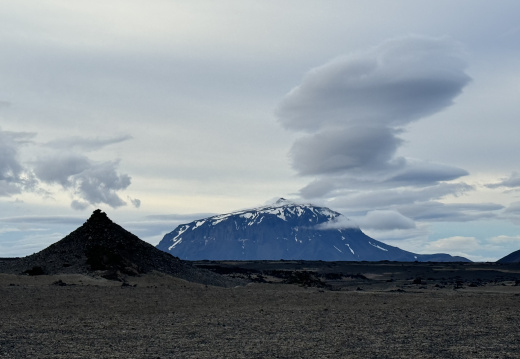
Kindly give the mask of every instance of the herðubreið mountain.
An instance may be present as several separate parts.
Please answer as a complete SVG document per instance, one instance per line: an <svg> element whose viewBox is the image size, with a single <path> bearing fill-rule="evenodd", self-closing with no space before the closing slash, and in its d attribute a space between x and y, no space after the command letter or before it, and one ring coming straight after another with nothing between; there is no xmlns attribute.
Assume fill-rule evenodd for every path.
<svg viewBox="0 0 520 359"><path fill-rule="evenodd" d="M339 213L324 207L320 207L309 204L297 204L281 198L274 204L252 209L238 211L227 214L218 215L180 225L173 231L165 235L157 247L182 259L191 260L313 260L336 261L469 261L462 257L454 257L447 254L417 254L394 247L368 237L353 223Z"/></svg>

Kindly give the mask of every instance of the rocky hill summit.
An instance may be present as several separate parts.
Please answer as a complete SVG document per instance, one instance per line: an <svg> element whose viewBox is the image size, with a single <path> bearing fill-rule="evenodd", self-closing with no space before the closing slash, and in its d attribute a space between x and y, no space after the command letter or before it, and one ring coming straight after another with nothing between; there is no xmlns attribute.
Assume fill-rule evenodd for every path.
<svg viewBox="0 0 520 359"><path fill-rule="evenodd" d="M452 261L469 261L465 258L452 256L448 254L416 254L384 243L365 235L355 223L339 213L325 207L321 207L310 204L300 204L281 198L273 204L210 217L183 224L164 236L157 248L187 260L307 260L340 261L433 261L437 262Z"/></svg>
<svg viewBox="0 0 520 359"><path fill-rule="evenodd" d="M223 286L236 285L237 283L209 271L200 269L178 258L157 249L152 245L143 241L136 236L110 220L105 213L97 209L85 223L64 238L41 251L29 256L13 260L0 261L0 271L7 273L35 275L50 274L94 274L108 279L119 280L123 281L126 276L136 276L154 271L165 273L186 280L206 284Z"/></svg>

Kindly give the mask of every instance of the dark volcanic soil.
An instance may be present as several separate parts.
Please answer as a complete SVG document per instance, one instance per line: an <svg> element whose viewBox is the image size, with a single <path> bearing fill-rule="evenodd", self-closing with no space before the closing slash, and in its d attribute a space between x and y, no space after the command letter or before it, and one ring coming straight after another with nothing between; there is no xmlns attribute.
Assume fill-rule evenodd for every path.
<svg viewBox="0 0 520 359"><path fill-rule="evenodd" d="M520 350L518 306L520 302L520 288L517 284L518 268L483 264L472 267L450 264L427 267L393 263L342 263L270 262L258 267L258 263L215 263L205 262L206 266L237 268L251 266L264 271L264 280L273 283L258 283L232 288L215 287L187 282L167 275L154 272L129 278L127 283L81 275L27 276L0 274L0 358L348 358L518 358ZM292 277L309 280L313 275L326 286L314 281L280 285L291 275L280 275L277 271L311 273ZM451 275L462 282L436 286L441 281L445 281ZM478 272L483 284L470 287ZM424 282L414 283L418 276L425 276ZM328 270L329 276L324 280L320 275ZM234 272L247 276L242 269ZM330 273L343 273L341 278Z"/></svg>

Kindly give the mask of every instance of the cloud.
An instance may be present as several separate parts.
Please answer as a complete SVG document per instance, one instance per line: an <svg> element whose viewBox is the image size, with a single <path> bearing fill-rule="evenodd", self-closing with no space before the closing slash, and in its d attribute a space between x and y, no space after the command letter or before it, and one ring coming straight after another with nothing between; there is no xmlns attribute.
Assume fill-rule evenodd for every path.
<svg viewBox="0 0 520 359"><path fill-rule="evenodd" d="M446 181L454 180L469 174L466 170L452 166L422 161L407 161L406 166L399 170L389 178L384 181L388 183L411 185L428 185Z"/></svg>
<svg viewBox="0 0 520 359"><path fill-rule="evenodd" d="M76 136L65 138L58 139L47 142L45 146L59 150L62 149L84 151L92 151L97 150L106 146L126 141L133 138L132 136L126 135L116 137L108 138L85 138Z"/></svg>
<svg viewBox="0 0 520 359"><path fill-rule="evenodd" d="M40 180L46 183L52 184L54 183L62 185L65 189L73 186L74 175L75 176L87 170L91 167L91 162L85 155L71 154L57 154L51 156L41 157L34 163L34 169L36 174Z"/></svg>
<svg viewBox="0 0 520 359"><path fill-rule="evenodd" d="M128 197L129 200L135 208L140 208L141 204L141 200L139 199L134 199L130 197Z"/></svg>
<svg viewBox="0 0 520 359"><path fill-rule="evenodd" d="M197 219L210 217L218 214L216 213L193 213L191 214L170 214L150 215L146 216L147 220L157 221L172 222L177 222L188 223Z"/></svg>
<svg viewBox="0 0 520 359"><path fill-rule="evenodd" d="M466 171L454 167L424 162L407 166L408 161L404 160L401 164L397 163L392 167L371 172L360 172L357 176L344 175L340 176L321 176L299 190L301 196L308 199L322 197L331 198L340 196L359 197L367 196L374 197L373 192L380 192L377 196L382 199L388 196L393 197L400 196L399 202L413 200L416 195L420 196L415 200L420 200L426 196L433 196L429 198L439 198L450 194L457 196L473 190L474 187L465 183L446 183L452 179L456 179L458 175L465 175Z"/></svg>
<svg viewBox="0 0 520 359"><path fill-rule="evenodd" d="M518 236L514 236L501 235L490 238L489 241L490 243L495 244L501 245L506 244L516 244L514 245L520 246L520 235Z"/></svg>
<svg viewBox="0 0 520 359"><path fill-rule="evenodd" d="M77 196L81 200L75 199L71 204L72 208L80 210L86 208L86 203L93 205L104 203L114 208L126 205L126 202L121 199L116 191L124 190L130 185L131 181L130 177L126 174L121 174L116 171L120 161L94 162L85 156L76 154L59 154L57 155L50 155L39 158L35 165L35 172L39 179L44 182L50 184L58 184L71 192L73 196Z"/></svg>
<svg viewBox="0 0 520 359"><path fill-rule="evenodd" d="M342 215L340 215L327 222L322 223L315 226L316 229L321 230L343 229L354 228L359 228L358 224L354 221Z"/></svg>
<svg viewBox="0 0 520 359"><path fill-rule="evenodd" d="M340 193L328 202L334 207L347 207L353 210L369 210L375 208L385 208L391 206L402 206L431 201L438 200L446 196L465 192L473 190L472 186L462 183L441 183L437 185L419 188L400 188L348 191L348 193Z"/></svg>
<svg viewBox="0 0 520 359"><path fill-rule="evenodd" d="M464 53L460 44L447 38L432 38L421 36L409 36L390 40L365 51L339 57L308 72L299 84L284 97L276 112L279 121L284 128L301 134L293 144L289 153L294 170L301 176L314 176L313 180L299 191L302 198L325 200L331 207L356 216L360 225L373 230L410 230L415 228L414 220L438 220L452 215L466 220L493 215L485 212L501 209L501 206L485 206L485 210L476 206L470 209L455 205L445 205L439 201L450 196L458 196L474 189L470 184L453 182L469 174L466 170L450 165L399 156L399 149L405 143L401 137L409 124L448 108L471 80L465 72Z"/></svg>
<svg viewBox="0 0 520 359"><path fill-rule="evenodd" d="M129 175L117 172L119 161L96 162L82 154L74 153L74 148L86 151L98 149L104 146L130 139L129 135L104 139L82 139L77 137L52 141L39 150L43 153L37 159L23 164L20 158L20 150L22 146L29 145L35 146L33 139L37 134L26 132L15 132L3 131L0 127L0 196L10 196L24 192L31 192L43 195L51 194L41 185L46 184L56 184L69 191L73 197L71 207L78 210L84 209L91 205L104 203L114 208L126 205L116 192L126 189L130 185L131 180ZM140 206L140 200L130 200L135 207Z"/></svg>
<svg viewBox="0 0 520 359"><path fill-rule="evenodd" d="M373 211L369 211L364 218L357 220L361 228L365 229L384 230L407 229L412 229L416 227L416 226L413 220L407 217L396 211L390 210L377 210Z"/></svg>
<svg viewBox="0 0 520 359"><path fill-rule="evenodd" d="M339 58L312 70L304 77L301 84L289 92L282 101L277 111L280 123L287 129L309 133L294 143L290 153L294 169L301 175L328 175L338 173L395 169L395 164L399 164L393 181L408 182L424 181L433 177L439 180L453 179L468 174L463 170L440 165L413 163L409 169L406 160L393 157L403 141L398 136L405 125L437 112L451 105L456 97L471 79L464 71L465 66L459 45L447 39L437 39L415 36L405 38L390 40L365 52Z"/></svg>
<svg viewBox="0 0 520 359"><path fill-rule="evenodd" d="M301 175L331 174L352 170L379 168L387 166L398 147L401 141L395 137L394 130L383 127L357 125L349 128L322 131L312 136L308 136L298 139L293 145L290 153L293 161L293 166Z"/></svg>
<svg viewBox="0 0 520 359"><path fill-rule="evenodd" d="M444 238L436 240L428 243L425 247L425 251L440 252L451 252L456 251L473 252L480 249L481 245L475 237L454 236L452 237Z"/></svg>
<svg viewBox="0 0 520 359"><path fill-rule="evenodd" d="M0 222L6 223L19 224L33 224L35 223L48 224L50 223L55 224L76 225L74 224L82 223L83 219L79 217L65 216L17 216L15 217L6 217L0 218Z"/></svg>
<svg viewBox="0 0 520 359"><path fill-rule="evenodd" d="M412 204L397 206L398 210L405 215L417 221L440 222L462 222L498 218L500 210L504 209L503 205L491 203L444 203L437 201L427 201Z"/></svg>
<svg viewBox="0 0 520 359"><path fill-rule="evenodd" d="M87 202L82 201L78 200L72 200L71 205L70 203L71 208L72 208L79 211L87 209L89 207L89 203Z"/></svg>
<svg viewBox="0 0 520 359"><path fill-rule="evenodd" d="M485 186L492 189L497 188L503 187L512 188L520 187L520 173L516 172L513 172L508 178L504 178L500 181L496 183L490 184L486 184Z"/></svg>
<svg viewBox="0 0 520 359"><path fill-rule="evenodd" d="M513 202L508 205L504 212L507 214L514 214L512 215L520 214L520 202L516 201L518 202Z"/></svg>
<svg viewBox="0 0 520 359"><path fill-rule="evenodd" d="M376 124L383 126L400 126L437 112L452 104L453 99L471 79L463 71L465 64L462 59L460 45L447 39L438 39L416 36L404 38L389 40L378 46L363 52L338 58L320 67L311 70L304 78L301 84L292 90L283 100L278 111L280 121L286 128L314 132L325 127L341 127L367 123Z"/></svg>
<svg viewBox="0 0 520 359"><path fill-rule="evenodd" d="M21 146L30 142L30 141L35 135L34 133L24 132L15 132L3 131L0 127L0 196L9 196L20 193L23 189L32 188L34 185L34 180L32 174L24 167L19 158L19 150Z"/></svg>

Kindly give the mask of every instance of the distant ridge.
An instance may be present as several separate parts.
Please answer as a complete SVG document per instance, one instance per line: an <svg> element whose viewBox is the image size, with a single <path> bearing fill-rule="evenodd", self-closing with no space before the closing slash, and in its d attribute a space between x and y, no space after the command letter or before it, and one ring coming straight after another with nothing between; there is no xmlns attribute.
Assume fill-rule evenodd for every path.
<svg viewBox="0 0 520 359"><path fill-rule="evenodd" d="M178 258L159 250L111 221L105 213L97 209L83 225L59 241L39 252L23 258L7 260L0 262L0 271L9 273L37 275L42 274L95 274L109 279L122 280L127 276L135 276L155 271L165 273L189 281L212 285L226 286L238 284L229 279L205 270L200 269Z"/></svg>
<svg viewBox="0 0 520 359"><path fill-rule="evenodd" d="M157 248L187 260L313 260L336 261L421 261L452 262L456 261L469 262L467 258L451 256L447 254L416 254L381 242L367 236L351 221L339 213L324 207L315 206L311 204L298 204L282 198L270 205L218 215L183 224L164 236Z"/></svg>

